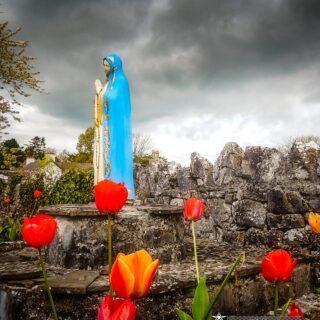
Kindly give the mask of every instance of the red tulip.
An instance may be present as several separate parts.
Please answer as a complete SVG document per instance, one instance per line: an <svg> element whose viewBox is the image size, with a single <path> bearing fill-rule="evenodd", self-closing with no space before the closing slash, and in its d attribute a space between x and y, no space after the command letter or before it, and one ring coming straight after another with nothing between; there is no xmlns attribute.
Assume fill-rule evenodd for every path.
<svg viewBox="0 0 320 320"><path fill-rule="evenodd" d="M113 289L119 297L126 298L132 297L139 298L147 295L152 282L159 265L159 260L152 261L152 257L144 250L140 250L128 255L120 253L117 257L111 271L110 278L111 285Z"/></svg>
<svg viewBox="0 0 320 320"><path fill-rule="evenodd" d="M270 282L274 283L275 282L286 282L290 281L292 276L293 270L297 262L297 259L292 260L290 253L284 250L277 250L267 254L264 258L262 262L262 273L265 279Z"/></svg>
<svg viewBox="0 0 320 320"><path fill-rule="evenodd" d="M6 197L5 196L4 201L6 204L10 204L11 200L10 197Z"/></svg>
<svg viewBox="0 0 320 320"><path fill-rule="evenodd" d="M42 197L43 193L39 190L35 190L34 192L34 196L35 198L39 198Z"/></svg>
<svg viewBox="0 0 320 320"><path fill-rule="evenodd" d="M95 200L96 206L100 213L112 213L114 214L119 212L126 202L128 195L128 190L124 187L124 183L115 183L109 180L103 180L98 183L94 188L95 194Z"/></svg>
<svg viewBox="0 0 320 320"><path fill-rule="evenodd" d="M290 306L290 308L289 312L287 316L297 317L301 317L302 320L304 317L303 313L299 306L294 303L293 302Z"/></svg>
<svg viewBox="0 0 320 320"><path fill-rule="evenodd" d="M35 248L41 248L42 246L49 245L53 240L55 235L57 223L54 218L49 215L44 214L40 214L32 218L25 218L23 227L22 231L22 235L25 241L31 246Z"/></svg>
<svg viewBox="0 0 320 320"><path fill-rule="evenodd" d="M104 300L100 305L100 307L98 313L98 320L133 320L135 319L136 311L136 304L128 299L126 300L113 300L113 299L110 295L106 295Z"/></svg>
<svg viewBox="0 0 320 320"><path fill-rule="evenodd" d="M186 220L192 220L196 221L197 220L201 217L203 213L205 208L204 206L204 202L201 200L194 198L190 198L185 202L184 211L184 216Z"/></svg>

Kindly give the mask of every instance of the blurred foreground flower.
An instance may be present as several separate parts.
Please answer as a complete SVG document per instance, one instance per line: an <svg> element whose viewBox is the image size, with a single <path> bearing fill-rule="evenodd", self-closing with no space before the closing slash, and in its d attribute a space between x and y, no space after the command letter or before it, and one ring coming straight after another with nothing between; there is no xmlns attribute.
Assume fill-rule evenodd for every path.
<svg viewBox="0 0 320 320"><path fill-rule="evenodd" d="M119 253L112 268L110 276L110 282L113 289L118 296L124 298L134 297L135 298L140 298L147 295L154 277L159 265L159 260L152 261L152 257L144 250L140 250L126 256L125 254Z"/></svg>
<svg viewBox="0 0 320 320"><path fill-rule="evenodd" d="M5 197L4 200L5 205L6 204L10 204L11 200L10 197Z"/></svg>
<svg viewBox="0 0 320 320"><path fill-rule="evenodd" d="M128 195L128 190L124 187L124 183L115 183L110 180L103 180L98 183L94 188L95 200L96 206L100 213L108 213L115 214L119 212L122 208L126 202Z"/></svg>
<svg viewBox="0 0 320 320"><path fill-rule="evenodd" d="M301 317L301 319L304 319L304 316L302 311L299 306L294 303L293 302L290 306L290 309L287 315L288 316L297 317Z"/></svg>
<svg viewBox="0 0 320 320"><path fill-rule="evenodd" d="M133 320L135 319L136 311L136 304L128 299L126 300L118 300L114 299L109 295L107 294L104 301L100 304L100 307L98 313L98 320Z"/></svg>
<svg viewBox="0 0 320 320"><path fill-rule="evenodd" d="M41 248L42 246L49 245L53 240L55 235L57 223L50 215L41 214L31 218L25 218L22 231L22 235L25 241L31 246L35 248Z"/></svg>
<svg viewBox="0 0 320 320"><path fill-rule="evenodd" d="M293 270L297 262L296 258L293 260L289 252L282 250L277 250L267 254L264 258L262 262L262 274L266 280L273 283L278 282L286 282L290 281L292 276Z"/></svg>
<svg viewBox="0 0 320 320"><path fill-rule="evenodd" d="M204 202L201 200L194 198L190 198L185 202L184 211L184 216L186 220L190 220L195 221L199 219L202 215L204 211L205 207L204 206Z"/></svg>
<svg viewBox="0 0 320 320"><path fill-rule="evenodd" d="M320 233L320 214L315 213L311 212L310 211L308 218L308 222L310 226L312 231L315 233Z"/></svg>
<svg viewBox="0 0 320 320"><path fill-rule="evenodd" d="M39 190L35 190L34 192L34 196L35 198L39 198L42 197L43 193Z"/></svg>

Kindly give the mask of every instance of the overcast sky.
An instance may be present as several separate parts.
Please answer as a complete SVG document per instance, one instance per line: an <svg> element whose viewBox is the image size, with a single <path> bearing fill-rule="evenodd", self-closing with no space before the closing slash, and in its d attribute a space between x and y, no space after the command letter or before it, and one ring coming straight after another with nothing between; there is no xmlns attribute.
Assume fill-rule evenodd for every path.
<svg viewBox="0 0 320 320"><path fill-rule="evenodd" d="M214 162L226 142L235 141L243 147L250 145L277 146L292 136L305 135L320 135L320 1L314 0L251 0L205 0L201 1L187 0L166 1L162 0L95 0L91 1L83 0L0 0L1 20L8 20L12 29L21 25L22 29L17 38L30 41L28 53L37 59L34 64L49 95L33 94L24 101L25 105L21 112L22 124L14 123L9 132L23 144L36 135L46 137L47 145L60 151L65 148L74 152L79 134L92 125L93 111L94 79L99 78L103 81L102 57L109 52L117 52L121 57L131 90L133 131L150 136L155 147L167 158L188 166L191 152L196 151Z"/></svg>

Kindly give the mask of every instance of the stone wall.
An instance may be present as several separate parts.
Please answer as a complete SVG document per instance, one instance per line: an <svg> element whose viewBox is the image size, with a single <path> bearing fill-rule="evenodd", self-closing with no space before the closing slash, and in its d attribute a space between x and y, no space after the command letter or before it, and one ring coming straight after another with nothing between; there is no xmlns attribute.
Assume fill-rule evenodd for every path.
<svg viewBox="0 0 320 320"><path fill-rule="evenodd" d="M206 210L205 217L197 222L198 237L210 238L220 241L226 241L242 246L246 244L259 244L274 248L281 247L320 249L315 237L307 224L307 215L309 211L320 211L320 146L313 142L305 144L295 143L286 155L275 148L248 147L244 150L236 143L231 142L225 145L214 165L197 153L192 153L190 167L183 167L176 163L159 159L151 161L148 166L136 165L135 170L136 188L138 196L145 203L159 204L182 205L185 199L191 196L203 198L206 204Z"/></svg>

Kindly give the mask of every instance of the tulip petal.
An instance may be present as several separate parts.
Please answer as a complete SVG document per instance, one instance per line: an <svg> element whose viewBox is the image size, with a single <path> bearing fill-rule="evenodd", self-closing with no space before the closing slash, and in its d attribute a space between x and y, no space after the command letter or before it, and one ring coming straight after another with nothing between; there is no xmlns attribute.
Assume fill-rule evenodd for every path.
<svg viewBox="0 0 320 320"><path fill-rule="evenodd" d="M159 265L160 261L157 259L154 261L148 266L143 275L143 278L141 282L140 293L139 297L143 297L143 296L147 295L154 277Z"/></svg>
<svg viewBox="0 0 320 320"><path fill-rule="evenodd" d="M129 267L121 255L118 255L118 256L113 266L111 271L110 278L111 285L113 289L119 297L125 298L129 298L133 290L135 280L134 275L131 271Z"/></svg>
<svg viewBox="0 0 320 320"><path fill-rule="evenodd" d="M129 300L124 300L119 307L115 308L115 312L112 315L111 320L133 320L135 319L136 311L136 307L135 303Z"/></svg>
<svg viewBox="0 0 320 320"><path fill-rule="evenodd" d="M262 273L265 279L270 282L277 282L281 281L285 282L290 281L292 274L294 268L298 260L292 260L290 253L284 250L277 250L272 252L268 253L262 262Z"/></svg>
<svg viewBox="0 0 320 320"><path fill-rule="evenodd" d="M185 202L184 211L184 215L185 219L190 220L198 220L202 215L204 211L204 205L203 201L195 198L190 198Z"/></svg>
<svg viewBox="0 0 320 320"><path fill-rule="evenodd" d="M152 262L152 258L148 253L146 250L140 250L130 254L122 257L126 262L133 274L134 274L135 282L133 293L134 296L139 296L141 292L141 287L143 280L143 276L146 269Z"/></svg>
<svg viewBox="0 0 320 320"><path fill-rule="evenodd" d="M41 214L29 219L25 217L24 222L22 233L24 240L31 246L35 248L39 248L46 245L49 245L52 241L55 235L57 223L50 215L41 215Z"/></svg>
<svg viewBox="0 0 320 320"><path fill-rule="evenodd" d="M308 222L310 226L312 231L316 233L320 233L320 215L312 212L310 212L308 218Z"/></svg>
<svg viewBox="0 0 320 320"><path fill-rule="evenodd" d="M110 319L112 313L114 308L113 307L113 300L111 296L110 295L106 295L105 300L101 302L98 313L98 320L106 320Z"/></svg>

